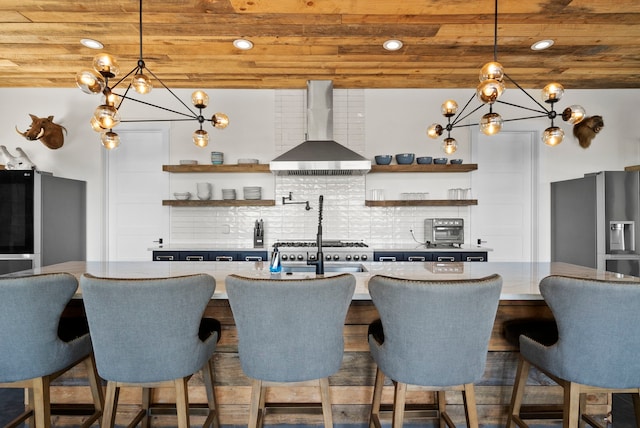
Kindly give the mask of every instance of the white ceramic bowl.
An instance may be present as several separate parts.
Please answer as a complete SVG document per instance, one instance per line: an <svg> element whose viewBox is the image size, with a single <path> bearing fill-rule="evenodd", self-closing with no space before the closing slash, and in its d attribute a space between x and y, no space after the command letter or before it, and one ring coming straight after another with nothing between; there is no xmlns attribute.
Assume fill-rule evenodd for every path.
<svg viewBox="0 0 640 428"><path fill-rule="evenodd" d="M175 200L189 200L191 196L191 193L189 192L178 192L174 193Z"/></svg>

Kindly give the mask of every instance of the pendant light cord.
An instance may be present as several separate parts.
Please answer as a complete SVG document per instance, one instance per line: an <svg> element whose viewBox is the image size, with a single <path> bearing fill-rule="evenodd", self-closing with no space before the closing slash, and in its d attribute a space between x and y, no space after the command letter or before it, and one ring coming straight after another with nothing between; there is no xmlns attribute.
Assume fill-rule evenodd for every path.
<svg viewBox="0 0 640 428"><path fill-rule="evenodd" d="M498 62L497 61L497 43L498 23L498 0L495 0L494 21L494 61Z"/></svg>
<svg viewBox="0 0 640 428"><path fill-rule="evenodd" d="M142 20L142 5L143 1L141 0L139 2L139 37L140 53L139 58L142 62L143 58L143 41Z"/></svg>

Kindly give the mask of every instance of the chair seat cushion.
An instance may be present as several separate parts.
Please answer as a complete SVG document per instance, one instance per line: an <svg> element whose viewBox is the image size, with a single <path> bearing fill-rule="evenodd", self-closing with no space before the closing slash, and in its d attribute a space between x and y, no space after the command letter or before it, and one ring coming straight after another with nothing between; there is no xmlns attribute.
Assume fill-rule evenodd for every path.
<svg viewBox="0 0 640 428"><path fill-rule="evenodd" d="M201 341L204 341L210 336L214 333L217 333L217 341L219 342L221 335L221 323L217 319L209 317L203 317L200 323L199 330L198 334Z"/></svg>
<svg viewBox="0 0 640 428"><path fill-rule="evenodd" d="M552 345L558 341L558 332L556 323L554 319L542 318L534 318L524 318L511 320L504 323L503 335L506 340L512 345L519 348L519 341L520 335L524 335L543 345L548 346Z"/></svg>

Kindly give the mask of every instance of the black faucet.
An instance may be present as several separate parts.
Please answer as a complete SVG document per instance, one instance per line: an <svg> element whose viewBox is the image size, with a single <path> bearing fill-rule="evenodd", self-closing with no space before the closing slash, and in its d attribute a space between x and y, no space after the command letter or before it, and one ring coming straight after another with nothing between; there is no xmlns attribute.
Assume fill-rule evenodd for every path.
<svg viewBox="0 0 640 428"><path fill-rule="evenodd" d="M307 262L308 265L316 265L316 275L324 275L324 258L322 250L322 227L323 205L323 195L319 195L319 208L318 227L316 243L317 247L317 253L315 261L309 260Z"/></svg>

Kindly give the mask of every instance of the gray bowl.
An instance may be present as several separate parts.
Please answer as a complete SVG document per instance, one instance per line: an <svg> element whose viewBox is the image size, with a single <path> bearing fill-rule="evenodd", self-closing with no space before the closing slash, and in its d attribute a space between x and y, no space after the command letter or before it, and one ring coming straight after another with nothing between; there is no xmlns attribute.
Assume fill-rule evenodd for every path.
<svg viewBox="0 0 640 428"><path fill-rule="evenodd" d="M463 160L461 159L451 159L450 162L452 164L462 164L463 162Z"/></svg>
<svg viewBox="0 0 640 428"><path fill-rule="evenodd" d="M447 158L436 158L433 160L434 164L446 164L448 160Z"/></svg>
<svg viewBox="0 0 640 428"><path fill-rule="evenodd" d="M403 154L397 154L395 155L397 164L412 164L416 155L413 153L405 153Z"/></svg>
<svg viewBox="0 0 640 428"><path fill-rule="evenodd" d="M431 164L432 162L432 157L428 157L424 156L426 157L418 157L416 160L418 164Z"/></svg>
<svg viewBox="0 0 640 428"><path fill-rule="evenodd" d="M375 159L376 164L381 165L386 165L390 164L393 157L392 155L377 155L376 154Z"/></svg>

